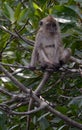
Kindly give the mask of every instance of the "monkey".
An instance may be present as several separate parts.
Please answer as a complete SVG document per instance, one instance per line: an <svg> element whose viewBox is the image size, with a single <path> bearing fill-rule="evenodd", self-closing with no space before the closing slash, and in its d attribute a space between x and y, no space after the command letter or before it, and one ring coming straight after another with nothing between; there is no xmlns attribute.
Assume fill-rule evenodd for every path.
<svg viewBox="0 0 82 130"><path fill-rule="evenodd" d="M61 35L59 25L55 18L52 16L50 15L46 17L41 20L40 21L39 25L39 29L36 36L35 41L34 48L32 53L30 65L30 69L35 69L37 65L40 65L43 70L47 70L44 74L42 79L40 83L34 92L36 95L40 96L40 93L47 80L48 80L51 75L51 73L52 73L54 69L55 71L59 69L62 64L68 63L66 62L70 59L71 53L71 49L67 48L68 49L64 49L61 38ZM31 110L33 101L33 100L31 97L29 104L28 110ZM28 120L27 121L29 127L30 116L28 116Z"/></svg>
<svg viewBox="0 0 82 130"><path fill-rule="evenodd" d="M44 18L41 20L40 21L39 26L40 26L35 39L35 43L34 48L32 54L30 66L33 68L35 68L38 63L42 68L46 69L44 68L51 68L56 69L54 68L58 69L63 64L67 63L67 62L70 58L71 54L71 50L70 48L64 49L64 45L63 47L61 36L59 24L55 18L53 16L49 15L48 16Z"/></svg>

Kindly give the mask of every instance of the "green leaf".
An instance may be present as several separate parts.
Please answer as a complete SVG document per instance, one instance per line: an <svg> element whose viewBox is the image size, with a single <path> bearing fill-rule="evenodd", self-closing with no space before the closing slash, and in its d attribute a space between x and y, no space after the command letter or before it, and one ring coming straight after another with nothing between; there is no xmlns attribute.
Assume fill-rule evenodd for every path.
<svg viewBox="0 0 82 130"><path fill-rule="evenodd" d="M68 106L72 105L76 105L77 106L82 107L82 96L79 96L74 98L69 102Z"/></svg>
<svg viewBox="0 0 82 130"><path fill-rule="evenodd" d="M16 8L15 11L14 15L16 20L18 19L21 11L21 3L19 3Z"/></svg>
<svg viewBox="0 0 82 130"><path fill-rule="evenodd" d="M47 120L45 119L47 118L41 118L41 120L39 121L41 129L42 130L46 130L49 126L49 124Z"/></svg>
<svg viewBox="0 0 82 130"><path fill-rule="evenodd" d="M58 130L63 130L63 127L65 130L66 125L62 125Z"/></svg>
<svg viewBox="0 0 82 130"><path fill-rule="evenodd" d="M9 6L7 2L4 2L4 13L9 20L13 23L15 22L14 16L14 12L12 8Z"/></svg>
<svg viewBox="0 0 82 130"><path fill-rule="evenodd" d="M76 0L74 1L82 3L82 0Z"/></svg>
<svg viewBox="0 0 82 130"><path fill-rule="evenodd" d="M18 128L18 125L16 125L12 126L9 130L15 130L13 129Z"/></svg>
<svg viewBox="0 0 82 130"><path fill-rule="evenodd" d="M6 115L4 115L4 114L0 112L0 130L6 130L7 128L6 127L6 123L5 125L6 121Z"/></svg>
<svg viewBox="0 0 82 130"><path fill-rule="evenodd" d="M72 6L62 5L56 5L52 8L52 12L51 10L52 14L54 14L58 16L58 14L61 18L61 16L67 18L73 19L77 19L76 15L77 17L77 15L75 11L70 7Z"/></svg>
<svg viewBox="0 0 82 130"><path fill-rule="evenodd" d="M82 13L79 8L75 5L70 5L72 6L66 6L69 7L71 9L82 19Z"/></svg>
<svg viewBox="0 0 82 130"><path fill-rule="evenodd" d="M20 13L18 20L18 22L20 22L24 21L27 17L28 13L27 9L23 9Z"/></svg>
<svg viewBox="0 0 82 130"><path fill-rule="evenodd" d="M57 109L58 110L64 114L66 114L66 113L68 109L66 106L58 106Z"/></svg>
<svg viewBox="0 0 82 130"><path fill-rule="evenodd" d="M41 6L39 6L35 3L33 1L33 5L34 9L39 9L41 11L43 10L39 7Z"/></svg>

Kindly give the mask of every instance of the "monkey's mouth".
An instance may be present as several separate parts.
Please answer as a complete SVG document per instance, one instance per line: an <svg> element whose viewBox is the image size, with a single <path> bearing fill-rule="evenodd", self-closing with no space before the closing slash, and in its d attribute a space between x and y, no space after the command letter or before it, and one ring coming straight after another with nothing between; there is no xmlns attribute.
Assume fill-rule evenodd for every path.
<svg viewBox="0 0 82 130"><path fill-rule="evenodd" d="M52 35L56 34L57 31L55 30L51 30L48 32Z"/></svg>
<svg viewBox="0 0 82 130"><path fill-rule="evenodd" d="M50 34L56 34L57 32L57 28L56 27L54 28L48 29Z"/></svg>

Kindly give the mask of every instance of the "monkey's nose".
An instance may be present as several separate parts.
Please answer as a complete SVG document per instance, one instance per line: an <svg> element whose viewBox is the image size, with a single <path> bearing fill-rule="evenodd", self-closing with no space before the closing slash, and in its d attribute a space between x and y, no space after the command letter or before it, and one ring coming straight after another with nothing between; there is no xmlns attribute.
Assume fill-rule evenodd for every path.
<svg viewBox="0 0 82 130"><path fill-rule="evenodd" d="M55 33L56 29L51 25L50 33L51 31L51 33Z"/></svg>

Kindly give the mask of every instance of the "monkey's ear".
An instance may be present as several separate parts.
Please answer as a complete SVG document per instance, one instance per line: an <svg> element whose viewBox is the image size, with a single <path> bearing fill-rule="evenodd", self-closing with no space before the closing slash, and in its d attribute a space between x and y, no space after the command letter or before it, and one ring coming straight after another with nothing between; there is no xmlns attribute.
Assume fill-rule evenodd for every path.
<svg viewBox="0 0 82 130"><path fill-rule="evenodd" d="M41 26L43 25L43 21L41 20L39 23L40 27Z"/></svg>

